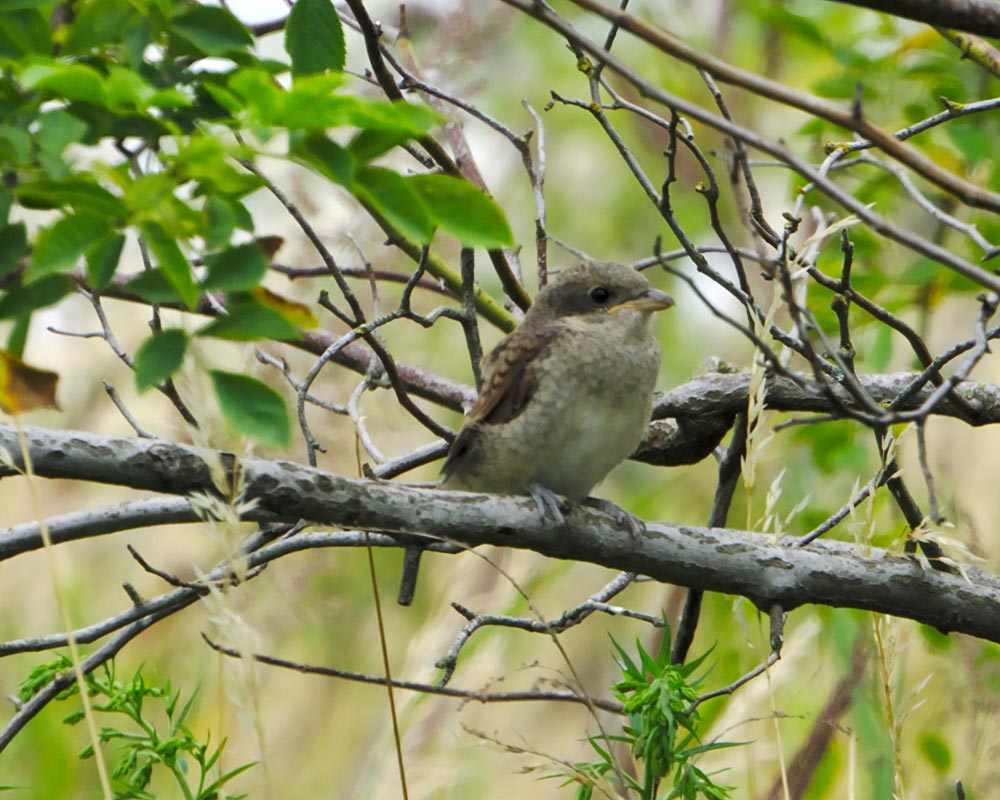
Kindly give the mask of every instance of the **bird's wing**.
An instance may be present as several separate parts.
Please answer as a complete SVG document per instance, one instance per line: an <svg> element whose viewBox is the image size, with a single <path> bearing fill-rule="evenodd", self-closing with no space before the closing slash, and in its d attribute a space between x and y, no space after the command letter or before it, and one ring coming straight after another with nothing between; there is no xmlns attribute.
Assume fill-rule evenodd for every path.
<svg viewBox="0 0 1000 800"><path fill-rule="evenodd" d="M540 330L523 327L516 329L499 343L483 360L483 384L467 419L452 444L441 471L446 477L459 468L479 425L503 424L519 416L536 390L540 373L539 365L552 342L560 333L558 326L549 326Z"/></svg>
<svg viewBox="0 0 1000 800"><path fill-rule="evenodd" d="M517 329L501 341L483 360L483 383L476 401L471 409L468 422L479 422L489 424L499 424L510 421L519 415L536 390L539 376L539 366L552 342L560 334L557 326L548 326L541 330Z"/></svg>

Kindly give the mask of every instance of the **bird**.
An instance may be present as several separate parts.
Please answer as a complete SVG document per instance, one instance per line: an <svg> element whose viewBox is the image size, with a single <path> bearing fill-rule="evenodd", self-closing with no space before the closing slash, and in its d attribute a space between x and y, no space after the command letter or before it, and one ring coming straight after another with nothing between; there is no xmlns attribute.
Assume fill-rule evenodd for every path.
<svg viewBox="0 0 1000 800"><path fill-rule="evenodd" d="M641 521L613 504L590 498L590 491L639 446L649 422L660 361L660 347L652 329L652 314L674 305L671 296L652 287L644 275L630 266L610 261L586 261L561 271L540 291L520 324L482 360L482 386L472 408L450 447L441 472L443 489L532 496L542 513L562 522L560 495L572 502L588 501L610 511L633 531L641 530ZM409 549L399 601L408 605L412 595L420 549Z"/></svg>

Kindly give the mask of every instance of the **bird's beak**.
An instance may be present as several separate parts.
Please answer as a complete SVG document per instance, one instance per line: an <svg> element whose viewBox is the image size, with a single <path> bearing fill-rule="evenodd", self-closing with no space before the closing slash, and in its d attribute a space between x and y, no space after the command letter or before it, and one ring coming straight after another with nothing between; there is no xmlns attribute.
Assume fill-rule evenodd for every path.
<svg viewBox="0 0 1000 800"><path fill-rule="evenodd" d="M628 308L650 313L666 309L674 305L674 299L662 291L650 288L638 296L619 305L614 310Z"/></svg>

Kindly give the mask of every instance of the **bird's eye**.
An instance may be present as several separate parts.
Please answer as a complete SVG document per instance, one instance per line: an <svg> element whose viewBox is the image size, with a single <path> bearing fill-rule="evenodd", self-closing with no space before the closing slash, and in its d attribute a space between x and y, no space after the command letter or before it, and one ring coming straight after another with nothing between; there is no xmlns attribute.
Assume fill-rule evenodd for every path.
<svg viewBox="0 0 1000 800"><path fill-rule="evenodd" d="M599 286L592 289L589 294L590 298L597 304L604 304L610 298L610 294L609 290L601 286Z"/></svg>

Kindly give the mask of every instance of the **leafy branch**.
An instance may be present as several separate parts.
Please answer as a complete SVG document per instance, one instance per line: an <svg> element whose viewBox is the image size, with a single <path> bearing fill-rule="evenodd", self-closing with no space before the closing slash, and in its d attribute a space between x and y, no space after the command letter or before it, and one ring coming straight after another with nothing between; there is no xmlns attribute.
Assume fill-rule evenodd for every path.
<svg viewBox="0 0 1000 800"><path fill-rule="evenodd" d="M149 683L140 669L125 682L118 678L114 660L108 660L86 675L86 690L94 700L93 709L111 719L125 718L122 722L101 725L99 740L102 746L115 745L119 756L111 774L115 800L153 800L157 796L148 791L158 767L169 773L185 800L240 800L248 795L222 792L223 787L256 763L251 762L220 773L219 766L226 744L225 740L213 747L208 736L202 742L186 724L197 697L197 690L180 706L181 692L173 690L168 680L162 687ZM59 654L51 662L34 667L15 692L19 703L26 703L60 674L73 666L67 656ZM74 682L55 697L64 702L79 694L80 687ZM83 719L83 710L69 714L63 721L68 725L75 725ZM93 758L93 745L88 745L79 753L82 759ZM158 706L165 721L161 728L153 718Z"/></svg>

